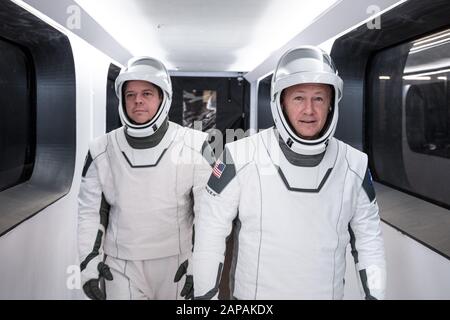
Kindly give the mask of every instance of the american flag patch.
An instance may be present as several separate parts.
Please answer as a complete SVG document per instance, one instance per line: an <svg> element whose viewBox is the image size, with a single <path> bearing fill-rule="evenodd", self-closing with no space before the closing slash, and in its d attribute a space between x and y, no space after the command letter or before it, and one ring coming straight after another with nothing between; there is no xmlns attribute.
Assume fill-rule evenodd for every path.
<svg viewBox="0 0 450 320"><path fill-rule="evenodd" d="M226 166L221 160L218 160L215 165L213 169L213 175L218 178L220 178Z"/></svg>

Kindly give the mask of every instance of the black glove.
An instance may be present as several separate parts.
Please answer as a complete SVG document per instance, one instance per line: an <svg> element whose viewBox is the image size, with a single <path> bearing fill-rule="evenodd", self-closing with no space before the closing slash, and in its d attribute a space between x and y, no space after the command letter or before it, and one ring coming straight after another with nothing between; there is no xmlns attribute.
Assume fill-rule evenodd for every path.
<svg viewBox="0 0 450 320"><path fill-rule="evenodd" d="M179 282L183 276L184 275L186 275L186 278L184 286L180 294L183 297L187 300L192 300L194 297L194 283L193 276L188 268L189 264L189 260L185 260L179 267L176 273L174 280L174 282Z"/></svg>
<svg viewBox="0 0 450 320"><path fill-rule="evenodd" d="M83 291L90 299L95 300L106 300L106 295L105 290L101 285L104 279L109 281L114 280L108 265L103 262L100 262L97 267L98 271L99 278L95 279L91 279L86 282L83 286Z"/></svg>

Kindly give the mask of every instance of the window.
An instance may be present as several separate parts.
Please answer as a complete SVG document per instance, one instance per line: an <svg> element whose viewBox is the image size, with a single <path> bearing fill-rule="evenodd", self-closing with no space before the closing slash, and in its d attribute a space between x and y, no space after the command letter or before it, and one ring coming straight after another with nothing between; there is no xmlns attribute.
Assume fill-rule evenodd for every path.
<svg viewBox="0 0 450 320"><path fill-rule="evenodd" d="M169 119L174 122L184 126L189 126L193 127L193 121L202 121L203 132L213 128L219 130L224 134L226 129L246 129L244 119L245 106L249 97L246 92L247 90L248 82L236 78L226 77L201 77L179 76L171 76L173 90L172 105L169 114Z"/></svg>
<svg viewBox="0 0 450 320"><path fill-rule="evenodd" d="M448 102L447 78L450 74L446 73L442 80L426 83L431 80L420 80L421 84L412 84L408 85L405 101L406 130L406 134L409 147L412 151L419 153L447 158L450 158L450 154Z"/></svg>
<svg viewBox="0 0 450 320"><path fill-rule="evenodd" d="M31 65L26 55L19 46L7 41L0 39L0 191L22 183L29 179L33 170L35 151L35 117L31 102L32 98L32 89L30 76L31 70Z"/></svg>
<svg viewBox="0 0 450 320"><path fill-rule="evenodd" d="M199 127L200 130L205 131L216 127L217 94L217 91L213 90L200 90L194 89L189 91L183 90L183 126L191 128L195 128Z"/></svg>
<svg viewBox="0 0 450 320"><path fill-rule="evenodd" d="M9 1L0 1L0 75L0 232L1 236L65 196L70 190L75 169L76 151L76 84L74 59L69 39L63 34L13 2Z"/></svg>
<svg viewBox="0 0 450 320"><path fill-rule="evenodd" d="M369 132L371 136L373 163L377 177L382 181L446 207L450 207L450 134L450 93L448 80L450 76L450 28L379 52L372 59L369 77L369 110L370 114Z"/></svg>

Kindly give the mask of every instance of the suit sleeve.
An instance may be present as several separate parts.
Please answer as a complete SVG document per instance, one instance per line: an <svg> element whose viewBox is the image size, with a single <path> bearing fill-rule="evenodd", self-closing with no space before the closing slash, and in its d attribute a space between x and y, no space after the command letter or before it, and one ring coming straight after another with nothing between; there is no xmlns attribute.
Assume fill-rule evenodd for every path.
<svg viewBox="0 0 450 320"><path fill-rule="evenodd" d="M200 160L196 164L194 172L193 192L194 202L194 215L197 215L205 187L207 183L213 167L215 162L214 154L208 142L206 140L202 146Z"/></svg>
<svg viewBox="0 0 450 320"><path fill-rule="evenodd" d="M359 283L361 294L364 299L384 299L386 283L386 268L384 246L380 223L379 210L370 174L368 167L357 197L356 209L349 226L349 230L351 242L352 254L355 261L356 272L359 279Z"/></svg>
<svg viewBox="0 0 450 320"><path fill-rule="evenodd" d="M226 148L221 158L216 163L210 176L206 187L203 191L203 196L196 219L195 240L193 259L194 293L196 299L210 299L217 298L220 280L223 267L226 245L226 237L230 234L232 227L232 222L237 214L239 202L240 187L234 163Z"/></svg>
<svg viewBox="0 0 450 320"><path fill-rule="evenodd" d="M103 243L108 222L109 206L102 192L97 170L96 166L92 159L90 151L89 152L84 166L80 188L78 199L78 206L79 210L78 219L78 245L80 260L81 261L80 268L82 276L82 283L93 278L98 278L98 272L97 267L98 263L103 261Z"/></svg>

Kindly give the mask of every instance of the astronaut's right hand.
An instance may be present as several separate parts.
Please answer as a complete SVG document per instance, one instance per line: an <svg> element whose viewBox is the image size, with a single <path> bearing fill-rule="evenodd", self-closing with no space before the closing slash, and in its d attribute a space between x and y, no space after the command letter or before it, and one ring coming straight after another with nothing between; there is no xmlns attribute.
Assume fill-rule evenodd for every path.
<svg viewBox="0 0 450 320"><path fill-rule="evenodd" d="M97 259L93 259L86 267L81 273L82 275L83 284L82 288L87 297L93 300L106 300L106 294L105 290L102 286L102 280L105 279L109 281L113 280L112 274L108 265L103 262L93 261Z"/></svg>

